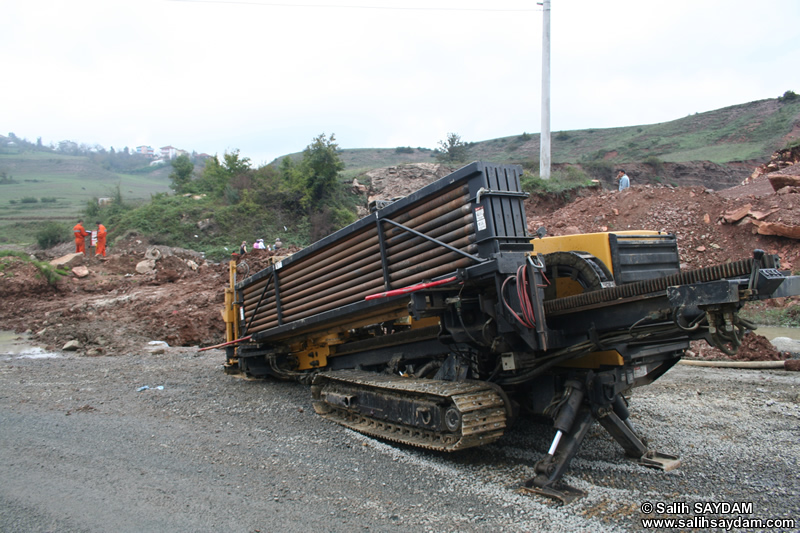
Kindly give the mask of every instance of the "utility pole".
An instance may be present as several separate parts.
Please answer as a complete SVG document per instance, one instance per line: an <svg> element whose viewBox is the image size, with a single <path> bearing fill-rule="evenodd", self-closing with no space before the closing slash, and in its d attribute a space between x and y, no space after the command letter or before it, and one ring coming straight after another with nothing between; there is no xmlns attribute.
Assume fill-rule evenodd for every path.
<svg viewBox="0 0 800 533"><path fill-rule="evenodd" d="M541 117L542 121L540 139L540 179L549 179L551 167L551 143L550 120L550 45L551 41L550 28L550 9L551 0L544 0L539 4L543 6L543 28L542 51L542 78Z"/></svg>

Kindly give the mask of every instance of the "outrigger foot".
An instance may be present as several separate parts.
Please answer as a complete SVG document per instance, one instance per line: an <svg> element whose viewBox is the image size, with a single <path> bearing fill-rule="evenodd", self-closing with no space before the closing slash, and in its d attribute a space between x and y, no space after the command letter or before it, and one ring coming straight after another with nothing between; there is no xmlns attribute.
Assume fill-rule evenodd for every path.
<svg viewBox="0 0 800 533"><path fill-rule="evenodd" d="M532 484L528 487L528 483L532 483L531 479L519 488L520 491L545 496L560 501L565 504L568 504L587 495L586 492L563 483L558 483L541 487Z"/></svg>
<svg viewBox="0 0 800 533"><path fill-rule="evenodd" d="M641 465L666 471L673 470L681 464L677 456L660 453L649 449L644 441L637 435L628 419L628 411L622 396L618 395L605 406L589 405L583 402L585 388L581 383L575 381L567 382L569 394L554 420L554 426L557 430L547 455L536 463L534 470L537 475L523 483L519 490L553 498L567 504L584 496L585 492L563 483L561 479L569 464L576 454L589 429L596 419L623 448L629 457L636 458Z"/></svg>

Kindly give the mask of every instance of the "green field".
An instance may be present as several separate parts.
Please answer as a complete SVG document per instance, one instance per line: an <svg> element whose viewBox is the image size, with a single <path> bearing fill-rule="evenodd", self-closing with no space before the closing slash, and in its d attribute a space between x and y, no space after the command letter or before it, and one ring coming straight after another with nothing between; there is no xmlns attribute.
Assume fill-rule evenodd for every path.
<svg viewBox="0 0 800 533"><path fill-rule="evenodd" d="M57 221L71 228L88 203L102 197L114 197L117 193L117 186L124 202L135 203L148 201L152 194L168 191L170 167L156 169L151 172L135 174L119 174L101 168L85 157L64 155L42 152L25 152L18 154L0 154L0 171L7 178L0 186L0 242L28 243L33 242L33 235L43 222Z"/></svg>

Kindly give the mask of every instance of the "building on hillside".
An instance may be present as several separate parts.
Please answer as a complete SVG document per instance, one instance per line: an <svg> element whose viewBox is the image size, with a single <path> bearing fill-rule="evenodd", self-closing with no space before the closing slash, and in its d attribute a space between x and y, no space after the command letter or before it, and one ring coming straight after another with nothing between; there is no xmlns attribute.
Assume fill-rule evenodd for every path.
<svg viewBox="0 0 800 533"><path fill-rule="evenodd" d="M171 146L160 147L161 158L170 160L173 159L182 153L183 151Z"/></svg>
<svg viewBox="0 0 800 533"><path fill-rule="evenodd" d="M144 155L148 157L155 157L155 153L153 148L149 146L142 145L135 148L135 152L141 155Z"/></svg>

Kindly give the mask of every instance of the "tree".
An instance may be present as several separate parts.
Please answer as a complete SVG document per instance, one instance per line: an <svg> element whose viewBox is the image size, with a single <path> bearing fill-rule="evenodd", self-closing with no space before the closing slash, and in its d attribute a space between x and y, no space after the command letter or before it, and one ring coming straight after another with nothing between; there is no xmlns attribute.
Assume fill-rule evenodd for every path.
<svg viewBox="0 0 800 533"><path fill-rule="evenodd" d="M783 96L778 97L778 101L781 102L787 102L792 101L798 98L798 94L791 90L787 90L783 95Z"/></svg>
<svg viewBox="0 0 800 533"><path fill-rule="evenodd" d="M456 163L465 161L467 158L467 144L463 142L458 134L454 133L448 133L446 140L439 141L439 154L437 154L437 160L444 162Z"/></svg>
<svg viewBox="0 0 800 533"><path fill-rule="evenodd" d="M345 166L338 153L338 146L335 142L335 137L334 133L328 139L323 132L304 150L303 159L300 165L300 172L304 179L305 190L303 202L308 207L311 203L320 204L330 197L335 189L339 173Z"/></svg>
<svg viewBox="0 0 800 533"><path fill-rule="evenodd" d="M187 188L191 181L194 168L193 164L186 154L176 157L171 163L173 170L169 177L171 181L170 187L177 193L179 194L187 192Z"/></svg>
<svg viewBox="0 0 800 533"><path fill-rule="evenodd" d="M240 158L238 149L230 153L225 152L222 164L216 156L207 159L201 178L196 181L196 187L199 191L209 193L217 197L222 197L230 184L233 178L253 171L249 167L250 158Z"/></svg>

